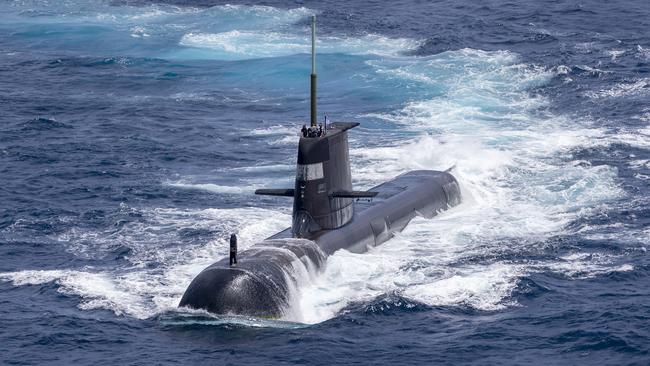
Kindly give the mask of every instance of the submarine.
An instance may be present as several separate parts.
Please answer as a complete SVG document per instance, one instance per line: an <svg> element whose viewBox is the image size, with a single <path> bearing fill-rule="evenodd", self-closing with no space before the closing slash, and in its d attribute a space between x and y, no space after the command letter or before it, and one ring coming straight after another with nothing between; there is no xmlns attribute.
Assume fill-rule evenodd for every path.
<svg viewBox="0 0 650 366"><path fill-rule="evenodd" d="M461 192L457 181L449 171L418 170L405 173L366 191L353 190L348 143L348 132L360 124L348 122L317 123L316 85L315 16L311 18L311 111L310 126L303 125L297 134L299 138L294 188L258 189L254 194L293 198L292 222L290 227L252 246L236 255L236 265L226 257L207 267L192 280L178 306L204 310L217 314L241 315L265 318L281 318L286 315L295 295L295 289L306 270L316 273L325 266L327 257L340 250L362 253L389 240L416 216L431 218L461 202Z"/></svg>

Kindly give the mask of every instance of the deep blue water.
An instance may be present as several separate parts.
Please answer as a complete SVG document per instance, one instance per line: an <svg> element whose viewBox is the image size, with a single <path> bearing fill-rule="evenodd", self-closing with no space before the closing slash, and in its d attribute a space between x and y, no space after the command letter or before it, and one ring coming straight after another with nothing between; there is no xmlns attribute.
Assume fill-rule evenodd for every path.
<svg viewBox="0 0 650 366"><path fill-rule="evenodd" d="M258 4L243 2L129 2L24 0L0 3L0 360L7 364L588 364L650 364L650 128L650 3L646 1L392 1L268 1ZM305 276L283 321L217 316L175 308L185 288L200 270L225 254L228 234L237 230L243 248L289 226L290 201L253 196L255 187L282 187L293 180L297 130L308 117L308 16L316 13L319 27L319 111L333 120L360 121L363 126L350 133L355 186L369 187L410 169L453 169L463 189L464 203L433 220L416 219L400 236L364 255L340 252L329 258L325 271Z"/></svg>

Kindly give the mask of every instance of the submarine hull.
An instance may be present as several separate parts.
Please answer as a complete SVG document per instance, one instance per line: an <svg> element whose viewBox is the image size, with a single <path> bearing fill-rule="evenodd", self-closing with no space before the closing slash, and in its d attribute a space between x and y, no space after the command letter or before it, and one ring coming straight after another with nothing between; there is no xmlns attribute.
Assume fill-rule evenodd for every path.
<svg viewBox="0 0 650 366"><path fill-rule="evenodd" d="M216 314L229 314L248 315L263 318L276 318L283 315L288 306L300 275L306 275L305 271L315 271L323 265L326 257L314 241L303 239L282 238L284 239L267 239L240 253L241 261L235 266L229 266L229 258L225 258L204 269L192 282L183 296L179 306L185 306L196 309L203 309Z"/></svg>
<svg viewBox="0 0 650 366"><path fill-rule="evenodd" d="M230 266L227 257L204 269L191 283L182 298L179 306L205 310L218 314L233 314L275 318L286 316L298 286L303 278L323 267L328 256L342 249L357 253L361 253L388 240L403 229L416 216L432 218L442 211L461 203L461 193L456 179L448 172L420 170L405 173L368 191L378 193L371 201L356 200L352 219L345 225L337 229L317 231L304 238L292 238L292 230L289 228L239 253L237 266Z"/></svg>

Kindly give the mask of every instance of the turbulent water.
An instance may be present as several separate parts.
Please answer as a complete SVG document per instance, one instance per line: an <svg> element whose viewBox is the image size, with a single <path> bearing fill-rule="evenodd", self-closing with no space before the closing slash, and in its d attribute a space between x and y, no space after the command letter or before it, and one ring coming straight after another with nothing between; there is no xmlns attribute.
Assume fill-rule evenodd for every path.
<svg viewBox="0 0 650 366"><path fill-rule="evenodd" d="M647 1L441 2L314 1L225 4L206 1L177 3L24 0L0 3L0 360L10 364L252 363L493 364L648 364L650 360L650 208L650 5ZM416 219L399 236L363 255L341 251L330 257L323 272L301 271L284 319L276 321L210 314L176 308L186 286L201 269L226 255L229 233L237 232L243 249L290 225L290 200L253 196L254 188L292 186L298 130L308 117L309 63L308 17L318 15L319 113L333 120L362 122L350 135L354 187L365 189L412 169L453 169L464 195L464 202L433 220Z"/></svg>

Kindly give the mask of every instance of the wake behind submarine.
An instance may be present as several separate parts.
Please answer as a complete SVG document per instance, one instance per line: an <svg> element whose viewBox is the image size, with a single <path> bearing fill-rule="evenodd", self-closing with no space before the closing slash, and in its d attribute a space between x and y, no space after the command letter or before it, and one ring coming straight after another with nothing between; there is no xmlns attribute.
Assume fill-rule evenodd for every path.
<svg viewBox="0 0 650 366"><path fill-rule="evenodd" d="M317 126L315 42L315 17L312 17L311 122L309 128L302 127L298 148L295 188L255 190L258 195L293 197L292 223L290 227L239 253L239 262L233 265L225 258L207 267L189 284L178 306L205 310L218 314L232 314L271 318L282 318L290 306L300 276L304 276L306 271L314 271L323 267L328 256L342 249L357 253L361 253L386 241L402 230L416 215L431 219L440 212L460 203L461 197L459 186L455 178L447 171L418 170L408 172L366 191L354 191L352 185L347 132L360 123L336 122Z"/></svg>

